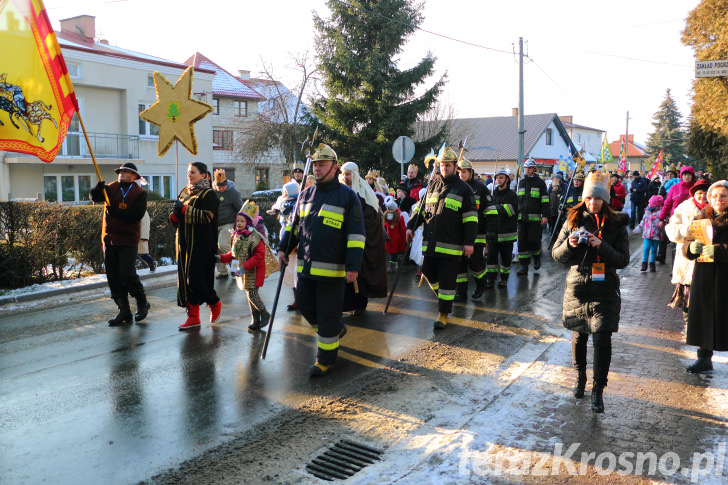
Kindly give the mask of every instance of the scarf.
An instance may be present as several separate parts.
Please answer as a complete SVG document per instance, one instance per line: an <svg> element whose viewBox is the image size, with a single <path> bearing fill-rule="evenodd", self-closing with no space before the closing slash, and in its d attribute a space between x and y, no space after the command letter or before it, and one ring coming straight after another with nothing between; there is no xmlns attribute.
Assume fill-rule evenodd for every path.
<svg viewBox="0 0 728 485"><path fill-rule="evenodd" d="M206 189L210 189L210 181L205 178L203 178L196 183L187 185L186 190L189 194L194 195L201 192Z"/></svg>
<svg viewBox="0 0 728 485"><path fill-rule="evenodd" d="M702 211L702 210L707 204L707 200L706 203L699 203L693 196L693 201L695 205L698 209Z"/></svg>

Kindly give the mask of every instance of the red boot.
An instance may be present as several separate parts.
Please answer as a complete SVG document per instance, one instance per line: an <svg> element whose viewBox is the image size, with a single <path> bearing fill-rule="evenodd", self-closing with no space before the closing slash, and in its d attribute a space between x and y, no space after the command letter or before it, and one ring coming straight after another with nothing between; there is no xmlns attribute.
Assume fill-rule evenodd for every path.
<svg viewBox="0 0 728 485"><path fill-rule="evenodd" d="M195 305L187 304L187 312L188 318L183 324L179 326L179 330L182 331L199 328L201 324L199 317L199 305Z"/></svg>
<svg viewBox="0 0 728 485"><path fill-rule="evenodd" d="M210 306L211 313L210 318L210 322L214 324L218 321L221 315L221 311L222 305L221 300L217 300L219 301L213 305Z"/></svg>

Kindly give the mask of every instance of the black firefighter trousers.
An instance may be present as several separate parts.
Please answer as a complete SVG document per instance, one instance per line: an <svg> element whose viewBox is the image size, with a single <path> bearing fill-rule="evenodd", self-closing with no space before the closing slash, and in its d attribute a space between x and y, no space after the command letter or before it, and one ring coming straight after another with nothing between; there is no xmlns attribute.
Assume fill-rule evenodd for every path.
<svg viewBox="0 0 728 485"><path fill-rule="evenodd" d="M333 365L337 357L339 345L339 334L343 327L341 316L345 287L345 278L331 278L331 281L313 279L299 274L295 296L295 300L299 310L304 317L317 331L318 339L317 362L323 365Z"/></svg>
<svg viewBox="0 0 728 485"><path fill-rule="evenodd" d="M456 290L458 272L460 268L460 264L458 260L451 258L426 255L423 260L422 273L427 280L431 288L438 295L438 312L447 314L451 313Z"/></svg>

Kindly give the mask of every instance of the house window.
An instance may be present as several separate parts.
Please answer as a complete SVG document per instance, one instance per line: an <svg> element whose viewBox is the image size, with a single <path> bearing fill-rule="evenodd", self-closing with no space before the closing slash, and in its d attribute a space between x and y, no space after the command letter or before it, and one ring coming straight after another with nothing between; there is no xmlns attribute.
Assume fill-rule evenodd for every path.
<svg viewBox="0 0 728 485"><path fill-rule="evenodd" d="M139 118L139 135L155 136L159 136L159 126L145 121ZM138 109L139 113L147 109L151 105L143 104L139 104Z"/></svg>
<svg viewBox="0 0 728 485"><path fill-rule="evenodd" d="M269 168L255 168L255 190L266 190L270 187L269 184Z"/></svg>
<svg viewBox="0 0 728 485"><path fill-rule="evenodd" d="M162 198L171 199L177 195L173 189L172 176L168 175L153 175L145 177L149 184L147 187L147 191L158 193Z"/></svg>
<svg viewBox="0 0 728 485"><path fill-rule="evenodd" d="M236 117L246 117L247 115L247 101L234 101L234 113Z"/></svg>
<svg viewBox="0 0 728 485"><path fill-rule="evenodd" d="M147 78L147 84L148 88L155 88L155 85L154 78L152 74L149 74Z"/></svg>
<svg viewBox="0 0 728 485"><path fill-rule="evenodd" d="M549 129L546 130L546 145L553 145L553 130L549 128Z"/></svg>
<svg viewBox="0 0 728 485"><path fill-rule="evenodd" d="M233 146L233 132L230 130L213 130L213 149L222 150L232 150Z"/></svg>
<svg viewBox="0 0 728 485"><path fill-rule="evenodd" d="M215 115L219 115L219 100L218 98L214 98L212 99L213 113Z"/></svg>
<svg viewBox="0 0 728 485"><path fill-rule="evenodd" d="M91 175L72 174L68 175L44 175L44 192L45 200L51 202L78 203L91 200L89 195L91 188Z"/></svg>
<svg viewBox="0 0 728 485"><path fill-rule="evenodd" d="M78 64L71 63L67 63L66 65L70 79L80 79L81 77L82 69L81 71L81 66Z"/></svg>

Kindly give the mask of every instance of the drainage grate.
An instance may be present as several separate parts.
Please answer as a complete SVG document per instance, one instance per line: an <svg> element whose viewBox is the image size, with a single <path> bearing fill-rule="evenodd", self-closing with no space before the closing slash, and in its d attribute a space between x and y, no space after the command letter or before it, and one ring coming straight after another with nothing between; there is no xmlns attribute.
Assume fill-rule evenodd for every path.
<svg viewBox="0 0 728 485"><path fill-rule="evenodd" d="M336 479L347 479L363 468L380 460L384 450L380 450L358 443L344 439L336 444L313 460L305 467L309 472L315 476L323 480L332 481Z"/></svg>

